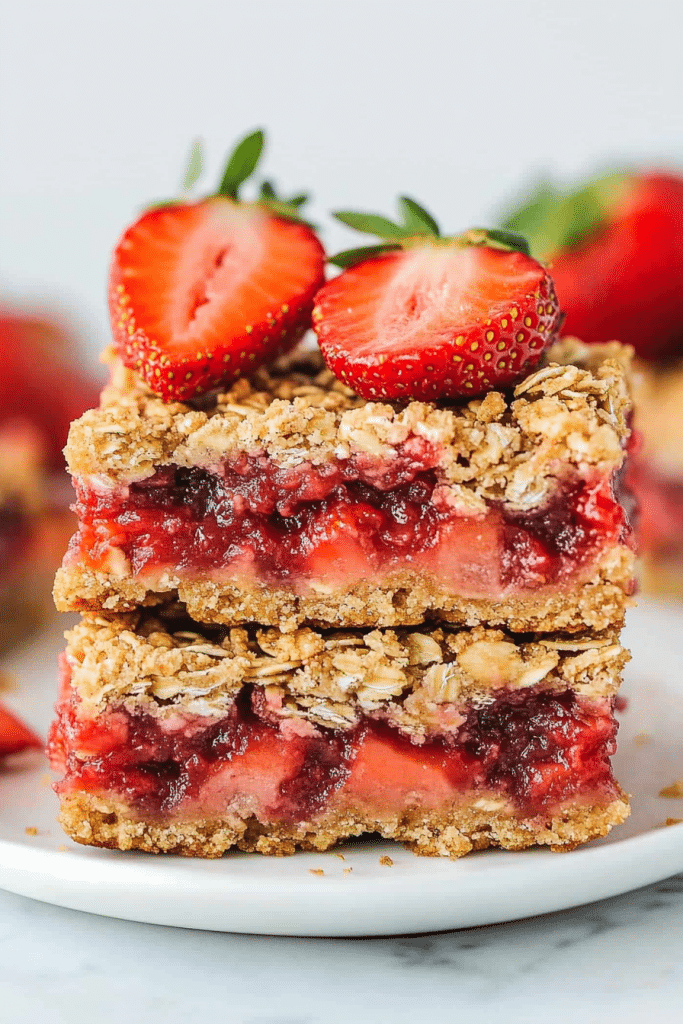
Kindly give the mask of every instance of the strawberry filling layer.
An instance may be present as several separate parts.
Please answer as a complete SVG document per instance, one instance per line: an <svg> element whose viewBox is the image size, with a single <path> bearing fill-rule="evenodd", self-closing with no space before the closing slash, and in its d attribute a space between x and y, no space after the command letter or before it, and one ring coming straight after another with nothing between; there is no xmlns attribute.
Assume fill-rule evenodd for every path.
<svg viewBox="0 0 683 1024"><path fill-rule="evenodd" d="M242 457L213 473L201 468L166 468L122 490L105 490L77 480L79 530L72 541L64 564L83 563L92 568L128 573L152 581L166 570L185 578L195 573L253 578L271 585L284 585L304 594L319 579L344 585L407 568L429 572L460 595L482 598L558 584L584 573L612 543L630 542L630 525L609 478L564 480L542 508L522 512L491 504L483 515L466 515L453 506L448 489L440 485L434 468L438 455L425 443L420 451L400 451L394 460L358 462L352 459L318 466L306 464L284 469L266 457Z"/></svg>
<svg viewBox="0 0 683 1024"><path fill-rule="evenodd" d="M245 687L227 714L211 718L177 715L164 719L119 708L90 719L82 714L78 700L66 685L50 737L51 764L64 775L56 788L60 794L83 791L124 800L133 815L153 819L218 816L230 813L255 814L263 821L307 822L328 811L350 809L376 816L413 808L436 810L482 798L500 800L498 806L519 815L537 816L564 805L611 801L618 795L609 764L617 732L612 699L587 699L568 692L504 691L489 704L464 711L463 725L447 737L435 737L419 745L379 720L366 717L351 731L306 727L281 727L259 717L258 688Z"/></svg>

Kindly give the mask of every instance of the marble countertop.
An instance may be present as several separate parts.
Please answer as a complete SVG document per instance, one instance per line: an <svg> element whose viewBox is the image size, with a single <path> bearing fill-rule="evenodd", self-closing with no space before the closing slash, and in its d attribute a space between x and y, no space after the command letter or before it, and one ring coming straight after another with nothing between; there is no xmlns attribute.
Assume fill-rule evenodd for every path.
<svg viewBox="0 0 683 1024"><path fill-rule="evenodd" d="M683 874L651 887L575 910L509 924L424 936L371 939L321 939L275 938L193 931L132 923L69 911L0 891L0 1021L4 1024L115 1024L178 1024L190 1021L227 1021L231 1024L310 1024L454 1022L470 1017L488 1024L552 1022L556 1024L627 1024L680 1021L683 992Z"/></svg>

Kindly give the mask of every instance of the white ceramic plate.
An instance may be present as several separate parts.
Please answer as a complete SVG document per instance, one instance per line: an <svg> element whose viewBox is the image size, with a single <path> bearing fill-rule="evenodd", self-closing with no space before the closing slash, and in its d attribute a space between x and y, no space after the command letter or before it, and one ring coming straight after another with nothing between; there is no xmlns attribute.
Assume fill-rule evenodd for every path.
<svg viewBox="0 0 683 1024"><path fill-rule="evenodd" d="M629 703L623 714L615 772L634 802L632 818L608 837L566 855L540 849L517 854L488 850L455 862L416 857L395 844L374 840L349 843L337 853L301 854L283 859L237 854L210 861L90 849L70 842L56 823L57 804L44 763L38 756L32 764L0 774L0 888L73 909L149 923L246 933L331 936L397 934L483 925L563 909L625 892L683 870L683 823L661 828L667 818L683 818L683 799L661 799L658 791L683 776L683 608L645 601L630 617L626 638L634 653L623 692ZM39 728L46 727L55 690L55 657L64 621L52 624L35 645L8 664L21 683L7 701ZM388 855L394 864L379 863Z"/></svg>

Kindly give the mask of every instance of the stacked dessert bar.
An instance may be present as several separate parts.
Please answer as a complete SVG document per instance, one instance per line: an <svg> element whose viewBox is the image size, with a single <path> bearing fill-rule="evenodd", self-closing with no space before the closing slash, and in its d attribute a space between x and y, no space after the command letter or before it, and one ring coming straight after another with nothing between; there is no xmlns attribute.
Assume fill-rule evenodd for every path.
<svg viewBox="0 0 683 1024"><path fill-rule="evenodd" d="M62 659L62 688L50 743L65 830L80 843L215 857L232 847L271 854L325 848L364 831L403 841L417 853L455 857L492 845L518 849L538 843L564 850L607 832L628 815L628 801L610 772L616 733L614 702L627 654L618 638L633 585L632 534L618 491L628 444L630 404L624 351L617 345L589 348L572 341L549 347L501 387L481 383L474 396L392 399L386 352L368 384L351 370L336 376L317 352L297 351L229 381L216 376L220 345L201 364L202 382L190 396L173 383L199 372L191 361L147 364L139 346L131 356L123 336L101 404L73 424L66 453L77 492L78 527L55 584L57 607L82 612ZM510 267L530 272L528 256L481 240L453 251L412 237L411 248L394 247L353 267L306 298L325 354L335 298L351 282L406 259L428 265L467 259L467 289L487 259L496 264L495 288ZM553 299L529 291L538 319L508 295L490 297L479 327L516 357L502 322L533 340ZM113 279L116 309L143 308L133 274ZM158 224L167 243L175 209L143 217L146 240ZM115 266L138 240L133 228L117 251ZM422 351L422 368L430 375L433 355ZM465 336L453 331L453 361ZM154 338L163 358L173 347ZM382 401L367 395L381 386Z"/></svg>

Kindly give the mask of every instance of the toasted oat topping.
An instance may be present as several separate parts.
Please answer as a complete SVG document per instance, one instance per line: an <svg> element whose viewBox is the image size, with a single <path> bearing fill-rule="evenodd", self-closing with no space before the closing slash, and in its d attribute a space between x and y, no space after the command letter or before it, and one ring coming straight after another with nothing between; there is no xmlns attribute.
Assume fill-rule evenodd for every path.
<svg viewBox="0 0 683 1024"><path fill-rule="evenodd" d="M430 627L323 632L305 628L284 634L275 629L247 628L219 629L183 623L180 629L173 618L149 611L114 617L86 617L66 635L73 683L83 704L94 714L119 704L164 715L182 711L201 715L224 714L244 684L262 686L269 713L277 720L302 720L314 726L353 728L362 713L384 718L421 740L429 732L457 728L462 721L461 708L490 701L497 690L535 687L567 689L592 698L616 693L627 654L612 634L557 641L541 637L521 644L503 631L480 627L470 630Z"/></svg>
<svg viewBox="0 0 683 1024"><path fill-rule="evenodd" d="M71 473L101 487L116 487L150 476L157 468L170 465L218 470L223 463L244 453L267 456L284 468L358 457L378 461L396 458L398 449L416 441L430 443L437 455L437 471L445 492L439 497L478 512L491 500L502 500L521 509L542 502L561 470L610 472L621 464L630 402L627 382L629 351L616 344L588 347L569 339L552 347L547 364L520 383L511 397L497 391L460 407L442 407L416 401L405 405L365 402L334 378L317 353L297 355L207 398L199 409L183 403L165 404L148 391L134 373L115 365L111 384L103 392L100 409L88 412L72 426L66 452Z"/></svg>

